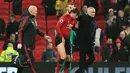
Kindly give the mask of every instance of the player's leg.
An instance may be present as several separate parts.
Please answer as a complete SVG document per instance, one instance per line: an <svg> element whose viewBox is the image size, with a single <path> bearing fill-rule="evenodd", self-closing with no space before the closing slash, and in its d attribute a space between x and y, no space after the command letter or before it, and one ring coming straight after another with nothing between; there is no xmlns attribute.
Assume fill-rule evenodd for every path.
<svg viewBox="0 0 130 73"><path fill-rule="evenodd" d="M63 43L61 38L58 36L56 36L56 41L55 41L57 48L57 50L60 56L60 60L59 60L55 70L57 70L54 72L59 73L60 70L64 61L66 60L67 54L66 56L65 45L64 47L65 43Z"/></svg>

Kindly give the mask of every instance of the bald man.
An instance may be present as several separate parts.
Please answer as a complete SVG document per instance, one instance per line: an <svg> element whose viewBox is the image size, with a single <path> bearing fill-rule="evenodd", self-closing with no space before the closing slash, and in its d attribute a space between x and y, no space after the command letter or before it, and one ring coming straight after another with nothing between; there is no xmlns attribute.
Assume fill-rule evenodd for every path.
<svg viewBox="0 0 130 73"><path fill-rule="evenodd" d="M89 65L95 60L94 55L93 49L95 36L96 27L96 23L94 19L95 15L95 11L96 12L94 8L92 7L88 7L87 10L87 15L83 15L79 16L78 20L79 22L79 28L77 34L77 38L78 42L77 40L80 50L79 48L80 52L80 60L79 64L80 66L78 70L77 69L76 73L86 73L83 71L87 68L88 68ZM89 58L87 59L89 60L86 60L86 56L87 54Z"/></svg>
<svg viewBox="0 0 130 73"><path fill-rule="evenodd" d="M20 24L18 34L18 43L17 48L22 50L25 52L22 52L22 54L28 57L28 56L26 52L25 51L26 49L29 55L30 59L28 58L28 61L32 61L33 63L34 60L32 52L32 50L36 49L35 48L35 39L37 34L41 36L47 38L45 39L50 39L48 40L50 43L51 39L50 41L51 38L44 33L39 30L37 22L35 18L38 12L37 11L37 7L33 5L30 5L24 12L22 15L22 17L20 21ZM20 49L23 48L25 49Z"/></svg>

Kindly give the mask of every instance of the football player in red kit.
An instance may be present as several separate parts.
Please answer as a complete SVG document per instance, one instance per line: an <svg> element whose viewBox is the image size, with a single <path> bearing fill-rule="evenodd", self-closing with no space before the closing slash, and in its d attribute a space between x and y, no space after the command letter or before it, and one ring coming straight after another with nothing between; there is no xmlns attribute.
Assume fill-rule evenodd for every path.
<svg viewBox="0 0 130 73"><path fill-rule="evenodd" d="M78 18L79 11L77 10L79 9L73 9L75 10L71 10L69 14L65 14L62 16L61 17L58 22L56 26L56 30L58 34L56 36L55 40L55 44L57 48L58 52L60 55L60 60L59 60L57 65L56 68L56 73L60 73L59 72L62 66L63 62L65 62L64 73L68 73L69 68L69 64L72 58L71 59L70 53L71 55L70 50L70 31L71 31L73 27L75 27L77 23L76 18Z"/></svg>

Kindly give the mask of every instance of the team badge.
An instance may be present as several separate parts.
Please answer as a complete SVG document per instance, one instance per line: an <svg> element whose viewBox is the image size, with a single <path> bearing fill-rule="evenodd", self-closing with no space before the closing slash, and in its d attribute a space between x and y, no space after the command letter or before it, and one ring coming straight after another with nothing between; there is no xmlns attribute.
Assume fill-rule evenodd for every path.
<svg viewBox="0 0 130 73"><path fill-rule="evenodd" d="M60 19L59 22L62 23L63 23L63 19Z"/></svg>

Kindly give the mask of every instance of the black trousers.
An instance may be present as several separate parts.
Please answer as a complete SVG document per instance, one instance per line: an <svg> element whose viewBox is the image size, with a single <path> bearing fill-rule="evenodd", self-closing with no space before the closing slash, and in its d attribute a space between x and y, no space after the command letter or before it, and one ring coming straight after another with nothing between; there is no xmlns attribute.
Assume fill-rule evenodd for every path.
<svg viewBox="0 0 130 73"><path fill-rule="evenodd" d="M26 49L28 53L32 64L34 69L36 70L34 64L34 57L32 52L32 48L30 47L27 46L29 45L24 44L23 48L21 48L23 49L19 51L20 55L24 55L27 61L28 59L28 58L25 52L24 47ZM26 67L18 67L18 73L22 73L25 68ZM32 72L33 73L32 69L31 68L31 66L28 62L28 64L30 68Z"/></svg>
<svg viewBox="0 0 130 73"><path fill-rule="evenodd" d="M33 64L34 62L34 57L32 52L34 49L34 48L29 46L25 44L23 46L22 44L22 49L18 50L19 54L25 56L26 59L27 57L27 56L25 52L24 47L26 49L32 62Z"/></svg>
<svg viewBox="0 0 130 73"><path fill-rule="evenodd" d="M92 64L95 59L94 55L94 51L92 46L80 46L80 59L79 66L80 64L79 68L80 67L79 69L83 70L87 68L88 68L89 65ZM86 54L89 58L86 60Z"/></svg>

